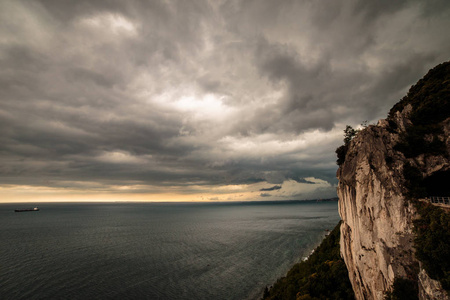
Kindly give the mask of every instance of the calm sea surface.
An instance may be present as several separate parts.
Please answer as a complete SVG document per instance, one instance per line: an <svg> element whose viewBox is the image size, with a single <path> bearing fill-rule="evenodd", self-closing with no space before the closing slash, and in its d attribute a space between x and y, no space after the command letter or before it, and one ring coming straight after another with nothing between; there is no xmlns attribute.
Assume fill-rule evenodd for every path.
<svg viewBox="0 0 450 300"><path fill-rule="evenodd" d="M14 213L14 209L28 207L22 204L0 204L0 299L259 299L266 285L271 285L278 277L283 276L292 265L308 254L323 238L325 229L332 229L339 220L336 203L259 203L157 204L153 203L67 204L41 204L39 212Z"/></svg>

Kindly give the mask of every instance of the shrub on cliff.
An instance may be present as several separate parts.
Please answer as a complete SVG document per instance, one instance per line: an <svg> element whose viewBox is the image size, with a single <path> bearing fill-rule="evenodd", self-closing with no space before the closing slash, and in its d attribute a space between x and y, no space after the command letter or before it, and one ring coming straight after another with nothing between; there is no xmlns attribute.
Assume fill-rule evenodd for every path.
<svg viewBox="0 0 450 300"><path fill-rule="evenodd" d="M335 152L337 156L337 160L336 162L338 166L342 165L345 161L345 157L348 150L348 145L343 145L339 147L335 150Z"/></svg>
<svg viewBox="0 0 450 300"><path fill-rule="evenodd" d="M387 292L385 296L385 300L414 300L419 299L418 294L418 286L416 281L405 278L395 278L393 285L393 290L389 292Z"/></svg>
<svg viewBox="0 0 450 300"><path fill-rule="evenodd" d="M358 132L358 130L353 129L353 127L349 125L346 125L346 127L344 131L344 145L341 146L336 149L335 152L337 154L337 158L338 158L336 163L340 166L344 163L346 154L348 150L349 145L351 141L356 135Z"/></svg>

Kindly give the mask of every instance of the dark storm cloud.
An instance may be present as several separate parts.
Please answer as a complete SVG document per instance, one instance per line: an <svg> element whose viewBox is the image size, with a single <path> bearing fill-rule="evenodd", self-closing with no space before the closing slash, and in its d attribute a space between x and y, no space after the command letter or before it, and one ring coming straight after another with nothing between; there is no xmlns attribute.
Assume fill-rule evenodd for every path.
<svg viewBox="0 0 450 300"><path fill-rule="evenodd" d="M416 9L421 11L427 5L419 2L383 2L372 4L362 1L350 4L347 0L331 4L318 2L312 5L311 16L311 23L299 22L299 35L303 34L300 24L307 26L304 30L316 35L308 37L315 51L310 60L307 53L299 52L297 46L285 42L271 41L270 36L258 40L256 63L261 74L276 84L284 83L286 87L284 93L275 104L259 108L255 116L236 128L244 134L272 131L277 132L300 132L313 128L328 130L334 126L336 122L349 118L351 114L360 116L361 120L377 118L402 96L408 86L423 75L433 63L448 58L438 49L432 49L427 54L402 49L393 55L399 59L390 63L388 55L377 58L386 60L386 68L373 71L370 65L364 63L363 58L374 49L383 45L383 40L377 40L377 35L382 27L380 21L386 19L392 21L394 13ZM336 111L336 105L353 108L345 112ZM400 32L398 38L402 40L407 32ZM282 3L274 14L283 9ZM444 43L448 48L448 39ZM264 22L256 18L256 22ZM416 36L417 42L421 38ZM343 67L338 65L346 63Z"/></svg>
<svg viewBox="0 0 450 300"><path fill-rule="evenodd" d="M280 98L278 102L271 107L264 110L270 110L270 118L267 118L268 112L261 111L259 122L253 120L249 123L260 125L260 128L255 128L256 132L271 130L278 132L293 132L298 133L311 128L319 128L325 130L330 130L335 123L334 116L332 111L325 102L323 91L319 91L314 88L317 83L325 84L331 77L330 67L328 62L324 61L312 66L305 66L296 59L296 53L291 49L287 49L283 46L274 47L263 40L260 47L264 49L260 51L264 53L257 58L261 74L265 75L272 81L286 83L286 91L284 96Z"/></svg>
<svg viewBox="0 0 450 300"><path fill-rule="evenodd" d="M278 185L268 188L263 188L258 191L269 191L280 190L282 187Z"/></svg>
<svg viewBox="0 0 450 300"><path fill-rule="evenodd" d="M436 64L449 59L450 41L447 35L449 6L447 1L335 1L331 2L287 1L67 1L2 1L0 5L0 177L2 184L105 189L113 185L149 185L165 187L213 186L269 183L273 188L255 190L268 191L290 180L303 184L315 184L311 177L327 181L333 186L336 182L334 149L340 144L345 124L357 125L366 120L373 122L386 116L388 109L406 93L407 89ZM333 188L318 190L328 195ZM314 195L298 193L298 198Z"/></svg>
<svg viewBox="0 0 450 300"><path fill-rule="evenodd" d="M314 184L315 184L314 182L306 180L305 178L293 177L292 179L299 183Z"/></svg>

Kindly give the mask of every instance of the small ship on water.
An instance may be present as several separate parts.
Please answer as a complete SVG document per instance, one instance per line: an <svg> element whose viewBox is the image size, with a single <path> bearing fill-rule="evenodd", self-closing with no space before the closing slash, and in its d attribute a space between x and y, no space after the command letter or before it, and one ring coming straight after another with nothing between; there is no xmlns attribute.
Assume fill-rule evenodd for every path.
<svg viewBox="0 0 450 300"><path fill-rule="evenodd" d="M26 212L35 211L39 211L39 208L37 207L33 207L35 208L20 209L15 209L15 212Z"/></svg>

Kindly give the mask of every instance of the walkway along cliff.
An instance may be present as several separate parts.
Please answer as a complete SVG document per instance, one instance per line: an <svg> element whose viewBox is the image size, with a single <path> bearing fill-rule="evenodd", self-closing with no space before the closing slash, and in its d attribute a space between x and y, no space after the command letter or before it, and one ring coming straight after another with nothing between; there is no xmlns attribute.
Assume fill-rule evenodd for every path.
<svg viewBox="0 0 450 300"><path fill-rule="evenodd" d="M339 168L337 172L338 180L339 212L342 219L340 246L341 254L347 266L351 283L357 299L385 299L393 289L394 283L403 280L413 282L417 288L416 295L419 299L449 299L448 294L439 280L432 279L423 267L424 263L417 258L417 245L413 242L417 238L414 226L414 220L420 219L419 209L420 201L432 197L450 197L450 104L450 61L434 68L410 90L404 98L392 108L387 118L358 132L355 137L337 151ZM443 251L449 251L449 242L447 234L439 243Z"/></svg>

